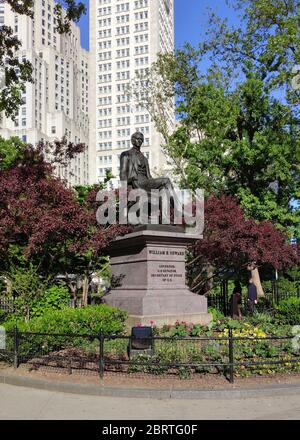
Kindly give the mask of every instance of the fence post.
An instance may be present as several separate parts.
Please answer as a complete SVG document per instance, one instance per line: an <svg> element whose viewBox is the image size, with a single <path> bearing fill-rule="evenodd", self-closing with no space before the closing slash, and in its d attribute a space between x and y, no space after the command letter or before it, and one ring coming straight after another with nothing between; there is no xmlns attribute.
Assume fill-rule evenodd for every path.
<svg viewBox="0 0 300 440"><path fill-rule="evenodd" d="M99 337L100 345L100 355L99 366L99 370L100 378L103 379L104 375L105 362L104 359L104 342L105 338L103 334L101 333Z"/></svg>
<svg viewBox="0 0 300 440"><path fill-rule="evenodd" d="M232 330L233 329L229 328L229 363L230 379L230 383L234 383L234 342L233 337Z"/></svg>
<svg viewBox="0 0 300 440"><path fill-rule="evenodd" d="M19 342L20 338L19 337L19 333L17 328L15 325L14 330L14 368L17 369L19 365Z"/></svg>

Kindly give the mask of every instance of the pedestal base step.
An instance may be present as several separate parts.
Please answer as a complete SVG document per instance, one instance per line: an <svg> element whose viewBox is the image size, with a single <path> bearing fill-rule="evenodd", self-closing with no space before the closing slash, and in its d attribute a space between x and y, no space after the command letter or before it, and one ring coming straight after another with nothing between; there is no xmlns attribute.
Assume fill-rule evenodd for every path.
<svg viewBox="0 0 300 440"><path fill-rule="evenodd" d="M199 314L187 314L165 315L151 315L146 316L130 315L126 322L126 326L128 330L139 325L148 326L153 326L162 327L165 325L175 325L176 321L190 323L194 324L207 325L211 322L212 318L211 314L207 313L201 313Z"/></svg>

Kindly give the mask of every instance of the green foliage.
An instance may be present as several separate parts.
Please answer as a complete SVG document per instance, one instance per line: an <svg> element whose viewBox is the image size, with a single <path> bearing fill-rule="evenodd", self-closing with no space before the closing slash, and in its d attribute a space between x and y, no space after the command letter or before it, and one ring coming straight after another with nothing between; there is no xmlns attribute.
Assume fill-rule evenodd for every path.
<svg viewBox="0 0 300 440"><path fill-rule="evenodd" d="M90 306L80 309L75 309L65 308L61 310L49 310L40 317L34 318L27 322L16 317L12 317L9 321L5 322L4 326L7 332L13 332L15 325L20 332L41 333L50 333L50 336L28 335L24 335L20 342L19 351L20 358L24 361L45 355L54 351L64 350L65 348L76 347L88 352L94 352L99 349L99 341L92 337L88 338L83 337L83 335L94 335L102 333L106 335L117 334L122 334L124 331L124 324L127 317L126 312L104 305L98 306ZM79 335L78 337L56 336L51 336L51 334L75 334ZM12 350L12 338L9 338L9 343L8 350Z"/></svg>
<svg viewBox="0 0 300 440"><path fill-rule="evenodd" d="M114 358L125 359L127 358L128 348L128 340L129 339L126 338L122 339L114 339L105 341L105 353L107 353Z"/></svg>
<svg viewBox="0 0 300 440"><path fill-rule="evenodd" d="M217 360L222 359L222 355L210 346L211 350L207 350L208 346L203 347L201 345L194 343L192 339L189 341L178 341L175 337L173 340L163 341L165 340L156 341L155 348L155 352L153 356L141 354L132 358L129 365L128 372L133 373L139 372L160 375L166 374L172 371L172 373L176 372L180 379L187 379L195 371L202 374L213 370L211 367L203 365L203 366L190 367L189 365L184 365L176 366L179 364L199 364L207 362L214 355Z"/></svg>
<svg viewBox="0 0 300 440"><path fill-rule="evenodd" d="M178 323L173 329L171 336L176 337L186 337L187 335L187 328L186 323L182 322L184 323Z"/></svg>
<svg viewBox="0 0 300 440"><path fill-rule="evenodd" d="M269 295L266 292L266 296L264 297L259 298L258 304L256 306L256 312L255 316L259 315L272 317L275 313L274 302L273 297Z"/></svg>
<svg viewBox="0 0 300 440"><path fill-rule="evenodd" d="M55 6L54 11L56 15L58 25L57 26L58 33L62 34L67 33L67 34L71 32L71 22L78 22L81 16L86 13L86 7L83 2L79 2L75 0L64 0L65 5L63 5L67 7L66 13L64 12L61 4L57 3Z"/></svg>
<svg viewBox="0 0 300 440"><path fill-rule="evenodd" d="M148 373L156 375L160 375L164 374L168 371L168 367L164 365L160 364L160 359L155 356L155 357L148 355L140 354L134 357L130 362L128 369L128 373Z"/></svg>
<svg viewBox="0 0 300 440"><path fill-rule="evenodd" d="M154 352L152 356L142 354L132 357L127 368L122 366L121 370L130 373L144 373L157 375L176 374L182 379L186 379L193 374L226 374L228 369L224 365L228 363L228 341L229 327L231 327L234 339L234 360L238 363L258 363L265 362L264 365L243 366L239 365L235 367L235 376L249 376L253 374L270 374L300 371L300 365L288 362L298 356L290 339L269 340L267 335L280 336L292 336L292 327L269 321L268 316L256 315L255 317L241 321L236 321L224 318L223 322L219 326L212 329L202 326L183 323L176 323L174 328L167 326L159 332L156 328L156 334L160 336L175 336L169 339L159 339L155 341ZM106 306L81 308L76 311L68 309L48 313L42 317L32 319L29 323L13 321L8 322L5 326L7 331L12 331L15 324L22 331L59 333L64 332L78 333L78 337L72 338L53 336L23 335L20 343L19 354L22 361L30 360L33 365L46 354L61 352L62 359L64 349L78 348L84 354L99 354L99 340L95 338L84 338L83 335L90 335L102 331L106 333L123 334L125 313ZM110 359L123 361L127 360L128 339L107 339L104 346L106 360ZM284 360L284 365L267 365L268 361ZM197 340L194 336L214 337L220 339L214 340ZM178 334L184 332L188 337L184 340L180 340ZM9 349L12 350L12 339L9 335L8 339ZM63 360L66 366L67 358Z"/></svg>
<svg viewBox="0 0 300 440"><path fill-rule="evenodd" d="M5 322L5 321L7 318L7 313L4 311L0 309L0 325Z"/></svg>
<svg viewBox="0 0 300 440"><path fill-rule="evenodd" d="M0 135L0 169L9 169L11 165L21 158L25 149L25 144L17 137L13 137L7 140L3 139Z"/></svg>
<svg viewBox="0 0 300 440"><path fill-rule="evenodd" d="M107 335L114 334L121 334L124 330L124 323L127 316L126 312L111 307L106 305L101 305L97 306L89 306L82 308L65 308L61 310L49 310L41 316L34 318L27 322L24 321L18 325L19 331L27 331L37 333L56 333L95 334L103 333ZM14 322L10 321L4 324L8 331L13 329Z"/></svg>
<svg viewBox="0 0 300 440"><path fill-rule="evenodd" d="M213 337L226 339L199 341L193 339L190 329L196 328L192 324L176 323L174 327L167 326L158 333L163 336L176 335L172 340L156 340L154 356L141 355L133 358L130 363L129 372L140 372L154 374L165 374L176 371L180 378L186 378L195 373L201 374L214 373L225 373L226 368L221 366L228 363L228 342L229 328L231 327L234 339L234 358L235 362L247 363L266 362L265 365L241 366L235 366L235 376L249 376L253 374L270 374L300 371L300 365L288 362L297 356L290 339L276 340L267 339L268 335L284 337L292 335L291 326L284 326L275 321L272 316L257 314L254 318L237 321L226 318L214 328L201 327L201 332L195 336ZM182 341L178 339L178 333L184 333L183 328L190 339ZM276 361L280 359L285 363L281 365L273 365L267 364L268 361ZM175 369L171 366L175 364L195 364L194 366L184 365ZM207 366L211 363L219 364L215 366Z"/></svg>
<svg viewBox="0 0 300 440"><path fill-rule="evenodd" d="M75 186L74 188L76 195L77 201L82 205L84 205L87 201L88 196L90 195L91 191L96 190L98 191L105 188L105 185L101 184L96 184L98 185L87 185Z"/></svg>
<svg viewBox="0 0 300 440"><path fill-rule="evenodd" d="M241 74L242 66L247 66L253 70L260 72L261 76L269 86L275 89L281 86L291 89L291 81L294 75L293 68L300 60L300 46L299 23L300 15L299 8L300 4L299 0L240 0L227 2L234 9L233 13L238 13L240 21L231 27L226 20L219 17L212 12L208 28L206 41L200 45L200 53L209 54L212 64L217 59L219 64L229 70L233 78ZM299 97L298 93L294 90L293 97Z"/></svg>
<svg viewBox="0 0 300 440"><path fill-rule="evenodd" d="M212 316L213 320L213 322L221 321L224 317L223 313L222 313L218 310L212 307L209 307L208 310L208 314L209 312Z"/></svg>
<svg viewBox="0 0 300 440"><path fill-rule="evenodd" d="M199 325L201 324L195 324L197 325L193 325L190 329L190 331L189 333L191 337L199 337L203 335L204 331L203 326Z"/></svg>
<svg viewBox="0 0 300 440"><path fill-rule="evenodd" d="M30 315L33 318L41 316L53 310L62 309L67 307L69 303L70 297L69 291L67 287L62 284L58 286L54 285L46 290L41 298L32 304Z"/></svg>
<svg viewBox="0 0 300 440"><path fill-rule="evenodd" d="M174 338L197 337L205 334L206 327L199 324L194 324L185 322L181 322L177 321L173 326L169 325L165 325L160 329L156 327L154 329L154 335L162 335Z"/></svg>
<svg viewBox="0 0 300 440"><path fill-rule="evenodd" d="M288 294L291 296L297 296L297 292L300 291L300 281L296 282L295 281L288 278L280 277L277 282L277 286L278 292L284 294L282 295ZM266 292L271 292L272 290L272 284L270 281L266 281L263 283L263 287Z"/></svg>
<svg viewBox="0 0 300 440"><path fill-rule="evenodd" d="M284 324L299 325L300 325L300 298L298 297L292 297L288 299L281 301L279 304L276 308L276 316L279 321Z"/></svg>
<svg viewBox="0 0 300 440"><path fill-rule="evenodd" d="M21 43L14 34L14 29L5 25L1 26L0 37L0 65L1 75L4 71L4 81L3 88L1 82L0 95L0 112L5 112L6 117L10 117L15 118L19 108L24 102L22 94L26 92L26 82L33 82L32 76L33 70L31 63L25 59L26 60L20 59L17 53L20 49Z"/></svg>
<svg viewBox="0 0 300 440"><path fill-rule="evenodd" d="M265 330L266 328L269 324L275 324L276 321L274 315L266 312L258 312L254 313L253 317L248 317L247 321L253 325L254 326L263 326ZM261 302L261 299L258 301Z"/></svg>
<svg viewBox="0 0 300 440"><path fill-rule="evenodd" d="M243 326L241 322L242 321L232 319L228 319L227 324L228 328L235 329L241 329Z"/></svg>
<svg viewBox="0 0 300 440"><path fill-rule="evenodd" d="M148 110L168 108L170 96L164 96L160 84L178 98L176 109L180 122L173 133L166 133L163 122L165 118L164 111L156 112L161 120L153 119L165 142L165 148L174 165L182 185L193 189L203 188L207 195L224 193L236 196L247 215L258 220L270 220L283 229L288 230L291 236L300 237L300 211L292 205L293 200L299 199L299 174L300 146L298 107L291 106L291 100L275 99L273 91L279 85L283 87L283 94L287 90L300 98L299 89L291 91L292 68L300 62L300 36L298 30L300 1L296 0L287 1L283 0L238 0L237 5L243 25L231 29L226 21L212 13L207 39L196 50L188 45L172 54L162 54L150 72L145 84L154 83L151 98L147 97L144 104ZM207 70L199 69L200 62L210 57L211 61ZM153 82L153 75L160 80ZM219 66L215 63L217 54Z"/></svg>
<svg viewBox="0 0 300 440"><path fill-rule="evenodd" d="M29 264L29 266L25 268L21 267L12 267L7 275L10 280L12 284L12 294L16 297L15 302L16 308L21 315L28 320L30 317L32 308L42 297L47 287L47 281L41 278L39 274L38 268L33 265L34 264Z"/></svg>
<svg viewBox="0 0 300 440"><path fill-rule="evenodd" d="M299 153L295 145L299 142L298 133L292 138L290 132L286 129L291 123L290 109L271 97L260 80L251 74L247 80L233 92L229 93L210 84L200 84L195 90L193 97L186 100L182 113L181 125L170 137L170 153L178 167L177 172L183 178L182 183L194 189L203 188L208 196L213 193L219 195L223 192L236 196L247 215L258 220L271 220L282 228L290 228L291 235L298 236L299 212L292 208L291 201L297 197L299 186L299 174L298 169ZM184 165L179 161L184 160Z"/></svg>

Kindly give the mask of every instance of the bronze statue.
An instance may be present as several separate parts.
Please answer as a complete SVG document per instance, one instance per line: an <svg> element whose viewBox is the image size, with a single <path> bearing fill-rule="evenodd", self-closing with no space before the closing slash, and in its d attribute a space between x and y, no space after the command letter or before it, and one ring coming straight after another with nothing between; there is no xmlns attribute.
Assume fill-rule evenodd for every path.
<svg viewBox="0 0 300 440"><path fill-rule="evenodd" d="M150 201L153 195L150 191L155 190L163 190L158 199L159 213L159 223L169 224L170 218L167 212L170 212L169 208L173 209L173 215L178 212L176 208L180 206L172 184L170 179L165 177L159 178L152 178L150 171L149 162L145 156L141 151L141 147L144 141L144 135L138 132L133 134L131 140L133 147L129 150L122 153L120 159L120 178L121 182L125 182L133 189L141 189L147 192ZM162 203L162 193L168 196L167 205ZM150 202L150 209L147 214L152 214L152 206ZM178 214L182 216L182 212L180 210Z"/></svg>
<svg viewBox="0 0 300 440"><path fill-rule="evenodd" d="M144 141L144 135L138 132L133 134L131 140L133 147L129 150L122 153L120 160L120 179L123 183L124 181L134 189L141 188L149 192L153 189L165 189L171 191L173 194L173 186L169 178L153 178L150 172L149 163L146 157L141 151L141 147Z"/></svg>

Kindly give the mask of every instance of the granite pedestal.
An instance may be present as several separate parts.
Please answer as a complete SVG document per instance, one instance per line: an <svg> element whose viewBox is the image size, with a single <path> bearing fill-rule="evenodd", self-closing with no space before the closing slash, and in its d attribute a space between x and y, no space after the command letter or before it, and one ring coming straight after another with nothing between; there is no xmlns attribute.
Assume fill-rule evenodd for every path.
<svg viewBox="0 0 300 440"><path fill-rule="evenodd" d="M186 284L186 254L187 246L194 243L197 238L188 235L180 229L159 226L155 228L141 228L128 235L115 239L110 248L111 265L113 275L112 292L104 298L104 302L112 306L126 310L129 314L128 326L132 327L138 324L149 325L152 320L159 326L170 324L174 324L177 320L202 324L206 324L211 321L211 316L207 312L207 299L191 292Z"/></svg>

